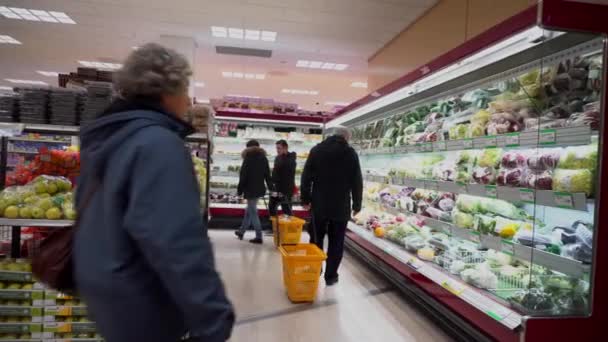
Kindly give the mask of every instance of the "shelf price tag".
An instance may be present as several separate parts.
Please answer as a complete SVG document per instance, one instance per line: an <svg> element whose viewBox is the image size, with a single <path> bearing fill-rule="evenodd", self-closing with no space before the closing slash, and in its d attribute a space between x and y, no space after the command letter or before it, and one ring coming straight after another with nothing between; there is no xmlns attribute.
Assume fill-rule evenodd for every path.
<svg viewBox="0 0 608 342"><path fill-rule="evenodd" d="M481 242L480 233L475 231L470 231L469 234L469 240L476 243L480 243Z"/></svg>
<svg viewBox="0 0 608 342"><path fill-rule="evenodd" d="M524 203L534 203L535 201L535 193L533 189L520 188L519 191L520 200Z"/></svg>
<svg viewBox="0 0 608 342"><path fill-rule="evenodd" d="M407 261L407 264L413 268L417 270L424 265L423 264L418 258L413 257Z"/></svg>
<svg viewBox="0 0 608 342"><path fill-rule="evenodd" d="M424 144L425 146L425 151L428 152L433 152L433 143L431 142L429 143Z"/></svg>
<svg viewBox="0 0 608 342"><path fill-rule="evenodd" d="M442 140L443 141L439 141L435 142L436 149L440 151L444 151L448 149L447 148L446 141Z"/></svg>
<svg viewBox="0 0 608 342"><path fill-rule="evenodd" d="M496 136L488 136L483 138L483 146L486 148L496 148L497 146L497 140Z"/></svg>
<svg viewBox="0 0 608 342"><path fill-rule="evenodd" d="M459 193L467 193L467 185L466 183L461 181L457 181L456 183L455 181Z"/></svg>
<svg viewBox="0 0 608 342"><path fill-rule="evenodd" d="M485 196L491 198L496 198L497 196L497 187L494 185L486 185L485 188Z"/></svg>
<svg viewBox="0 0 608 342"><path fill-rule="evenodd" d="M456 282L450 279L451 280L442 281L441 286L453 294L457 296L458 296L464 291L464 287Z"/></svg>
<svg viewBox="0 0 608 342"><path fill-rule="evenodd" d="M400 153L398 154L407 153L408 151L408 147L406 146L400 146L395 148L395 153Z"/></svg>
<svg viewBox="0 0 608 342"><path fill-rule="evenodd" d="M574 207L573 199L571 193L563 192L554 192L554 201L557 207L570 209Z"/></svg>
<svg viewBox="0 0 608 342"><path fill-rule="evenodd" d="M494 312L490 310L486 312L487 315L496 320L499 321L503 320L504 317L501 316Z"/></svg>
<svg viewBox="0 0 608 342"><path fill-rule="evenodd" d="M500 251L507 254L512 255L514 255L514 244L512 241L504 239L502 239L501 242L501 246Z"/></svg>
<svg viewBox="0 0 608 342"><path fill-rule="evenodd" d="M520 144L520 133L518 132L512 132L514 133L509 133L505 134L505 146L508 147L518 147Z"/></svg>
<svg viewBox="0 0 608 342"><path fill-rule="evenodd" d="M542 145L546 145L555 144L556 142L556 130L554 129L543 129L545 130L540 130L539 139L539 143Z"/></svg>
<svg viewBox="0 0 608 342"><path fill-rule="evenodd" d="M462 139L463 149L473 149L473 139Z"/></svg>

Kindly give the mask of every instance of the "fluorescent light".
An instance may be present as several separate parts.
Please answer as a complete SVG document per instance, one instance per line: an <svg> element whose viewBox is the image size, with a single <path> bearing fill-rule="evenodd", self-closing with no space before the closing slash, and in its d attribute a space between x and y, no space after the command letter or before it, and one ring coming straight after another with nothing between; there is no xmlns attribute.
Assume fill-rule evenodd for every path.
<svg viewBox="0 0 608 342"><path fill-rule="evenodd" d="M332 101L329 101L325 102L325 105L332 106L347 106L351 103L347 102Z"/></svg>
<svg viewBox="0 0 608 342"><path fill-rule="evenodd" d="M294 89L288 89L286 88L281 90L281 92L286 94L301 95L318 95L319 93L320 92L316 90L312 90Z"/></svg>
<svg viewBox="0 0 608 342"><path fill-rule="evenodd" d="M0 35L0 44L11 44L20 45L23 44L19 41L10 36L6 35Z"/></svg>
<svg viewBox="0 0 608 342"><path fill-rule="evenodd" d="M132 46L132 50L137 50L141 47L138 46Z"/></svg>
<svg viewBox="0 0 608 342"><path fill-rule="evenodd" d="M343 64L331 62L314 61L304 60L297 60L296 67L316 69L343 71L348 68L348 64Z"/></svg>
<svg viewBox="0 0 608 342"><path fill-rule="evenodd" d="M205 87L205 83L203 82L195 82L194 85L194 87L196 87L200 88Z"/></svg>
<svg viewBox="0 0 608 342"><path fill-rule="evenodd" d="M254 99L258 99L261 97L257 96L246 95L234 94L229 94L225 96L232 97L249 98Z"/></svg>
<svg viewBox="0 0 608 342"><path fill-rule="evenodd" d="M7 91L12 91L13 89L12 87L4 86L0 86L0 90Z"/></svg>
<svg viewBox="0 0 608 342"><path fill-rule="evenodd" d="M208 99L195 99L195 103L200 104L209 104L210 102L210 100Z"/></svg>
<svg viewBox="0 0 608 342"><path fill-rule="evenodd" d="M227 38L245 40L258 41L275 42L277 38L277 32L254 29L247 29L231 27L217 26L211 26L211 32L213 37L222 38Z"/></svg>
<svg viewBox="0 0 608 342"><path fill-rule="evenodd" d="M0 15L10 19L14 19L31 21L48 22L54 23L73 24L77 23L64 12L49 11L19 8L12 7L0 6Z"/></svg>
<svg viewBox="0 0 608 342"><path fill-rule="evenodd" d="M94 61L79 61L77 62L86 67L101 69L116 70L122 68L122 64L114 63L110 63Z"/></svg>
<svg viewBox="0 0 608 342"><path fill-rule="evenodd" d="M58 72L48 71L38 71L36 72L44 76L51 77L58 77L59 75L59 73Z"/></svg>
<svg viewBox="0 0 608 342"><path fill-rule="evenodd" d="M266 76L265 74L249 73L235 72L223 71L221 75L225 78L245 79L250 80L264 80Z"/></svg>
<svg viewBox="0 0 608 342"><path fill-rule="evenodd" d="M36 85L49 85L45 82L36 80L31 80L13 79L7 79L9 78L5 79L5 80L11 83L19 84Z"/></svg>
<svg viewBox="0 0 608 342"><path fill-rule="evenodd" d="M368 86L369 85L365 82L353 82L352 84L351 82L351 87L358 88L367 88Z"/></svg>

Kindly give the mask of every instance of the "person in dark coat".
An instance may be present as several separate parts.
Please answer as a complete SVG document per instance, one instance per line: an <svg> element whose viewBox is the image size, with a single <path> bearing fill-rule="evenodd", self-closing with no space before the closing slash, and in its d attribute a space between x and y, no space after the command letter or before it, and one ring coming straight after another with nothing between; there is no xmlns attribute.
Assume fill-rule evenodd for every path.
<svg viewBox="0 0 608 342"><path fill-rule="evenodd" d="M188 341L223 342L229 339L234 321L234 313L214 264L214 255L200 209L200 194L191 157L183 139L194 131L182 118L188 108L187 88L191 71L186 59L174 51L155 44L147 44L131 54L116 76L115 87L121 95L102 115L81 130L81 149L82 167L76 194L76 207L80 209L73 250L74 274L78 292L87 304L88 312L105 340L109 342L177 342L187 331L191 337Z"/></svg>
<svg viewBox="0 0 608 342"><path fill-rule="evenodd" d="M246 148L242 153L243 162L240 170L240 174L237 192L239 196L243 196L247 201L247 205L244 217L240 229L234 233L238 238L242 240L247 229L251 225L253 225L256 235L254 239L250 240L251 243L259 244L263 243L263 239L261 223L257 211L257 205L259 198L264 197L266 193L266 184L269 190L273 189L270 173L269 162L266 156L265 150L261 148L258 141L251 140L246 144Z"/></svg>
<svg viewBox="0 0 608 342"><path fill-rule="evenodd" d="M351 217L351 198L354 216L361 210L363 185L361 170L358 157L355 151L348 143L350 136L349 130L343 127L337 127L334 134L311 149L301 179L301 199L306 209L312 210L313 222L311 232L312 240L319 248L323 249L325 236L328 235L328 244L325 277L326 284L330 286L338 282L338 269L343 256L344 242L347 224Z"/></svg>
<svg viewBox="0 0 608 342"><path fill-rule="evenodd" d="M269 203L269 211L271 216L277 216L277 207L280 203L284 214L288 215L292 215L291 205L292 197L294 192L295 184L296 160L297 156L295 152L289 152L288 147L288 143L284 140L279 140L276 144L277 156L275 157L274 166L272 172L272 180L275 191L271 197Z"/></svg>

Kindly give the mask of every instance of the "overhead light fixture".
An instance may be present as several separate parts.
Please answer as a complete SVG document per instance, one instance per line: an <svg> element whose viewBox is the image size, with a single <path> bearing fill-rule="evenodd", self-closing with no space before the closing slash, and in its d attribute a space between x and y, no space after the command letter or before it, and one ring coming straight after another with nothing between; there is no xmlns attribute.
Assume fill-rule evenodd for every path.
<svg viewBox="0 0 608 342"><path fill-rule="evenodd" d="M0 35L0 44L11 44L20 45L23 44L19 41L10 36L6 35Z"/></svg>
<svg viewBox="0 0 608 342"><path fill-rule="evenodd" d="M282 89L282 93L288 94L299 95L318 95L319 93L320 92L316 90L312 90L292 89Z"/></svg>
<svg viewBox="0 0 608 342"><path fill-rule="evenodd" d="M195 82L194 85L194 87L200 88L205 87L205 83L203 82Z"/></svg>
<svg viewBox="0 0 608 342"><path fill-rule="evenodd" d="M332 106L347 106L351 103L345 102L332 101L329 101L325 102L325 105Z"/></svg>
<svg viewBox="0 0 608 342"><path fill-rule="evenodd" d="M10 19L25 20L30 21L47 22L69 24L75 24L77 23L64 12L50 11L38 10L19 8L12 7L0 6L0 15Z"/></svg>
<svg viewBox="0 0 608 342"><path fill-rule="evenodd" d="M298 60L295 67L315 69L329 70L342 71L346 70L350 66L347 64L338 63L330 62L316 61L302 60Z"/></svg>
<svg viewBox="0 0 608 342"><path fill-rule="evenodd" d="M221 73L224 78L247 79L250 80L264 80L266 76L265 74L252 73L232 72L225 71Z"/></svg>
<svg viewBox="0 0 608 342"><path fill-rule="evenodd" d="M351 87L358 88L367 88L368 86L369 85L365 82L353 82L352 84L351 82Z"/></svg>
<svg viewBox="0 0 608 342"><path fill-rule="evenodd" d="M132 50L137 50L141 47L138 46L132 46Z"/></svg>
<svg viewBox="0 0 608 342"><path fill-rule="evenodd" d="M246 98L255 99L260 99L260 97L258 96L245 95L235 94L229 94L225 96L232 97Z"/></svg>
<svg viewBox="0 0 608 342"><path fill-rule="evenodd" d="M49 77L58 77L59 75L59 73L58 72L48 71L38 71L36 72L44 76Z"/></svg>
<svg viewBox="0 0 608 342"><path fill-rule="evenodd" d="M13 79L7 79L9 78L5 79L5 80L11 83L19 84L36 85L41 85L45 86L49 85L45 82L36 80L31 80Z"/></svg>
<svg viewBox="0 0 608 342"><path fill-rule="evenodd" d="M195 99L195 103L198 104L210 104L210 100L208 99Z"/></svg>
<svg viewBox="0 0 608 342"><path fill-rule="evenodd" d="M13 89L12 87L6 86L0 86L0 91L12 91Z"/></svg>
<svg viewBox="0 0 608 342"><path fill-rule="evenodd" d="M217 26L211 26L211 32L213 37L220 38L227 38L244 40L272 42L276 41L277 37L277 32L252 29L247 29L231 27Z"/></svg>
<svg viewBox="0 0 608 342"><path fill-rule="evenodd" d="M79 61L77 62L84 66L92 68L103 69L116 70L122 68L122 64L114 63L110 63L94 61Z"/></svg>

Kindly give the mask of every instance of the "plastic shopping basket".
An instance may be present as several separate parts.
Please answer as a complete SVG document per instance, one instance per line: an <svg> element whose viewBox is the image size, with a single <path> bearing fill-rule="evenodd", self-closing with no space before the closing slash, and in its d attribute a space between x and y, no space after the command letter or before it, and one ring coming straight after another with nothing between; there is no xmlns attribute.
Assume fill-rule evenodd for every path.
<svg viewBox="0 0 608 342"><path fill-rule="evenodd" d="M314 244L299 244L295 245L284 245L279 248L282 255L283 271L283 278L288 297L293 302L313 302L316 296L323 261L327 258L326 254Z"/></svg>
<svg viewBox="0 0 608 342"><path fill-rule="evenodd" d="M306 221L294 216L280 216L276 217L274 216L270 218L272 223L273 231L274 243L276 247L283 245L296 244L300 243L301 239L302 230L304 225Z"/></svg>

